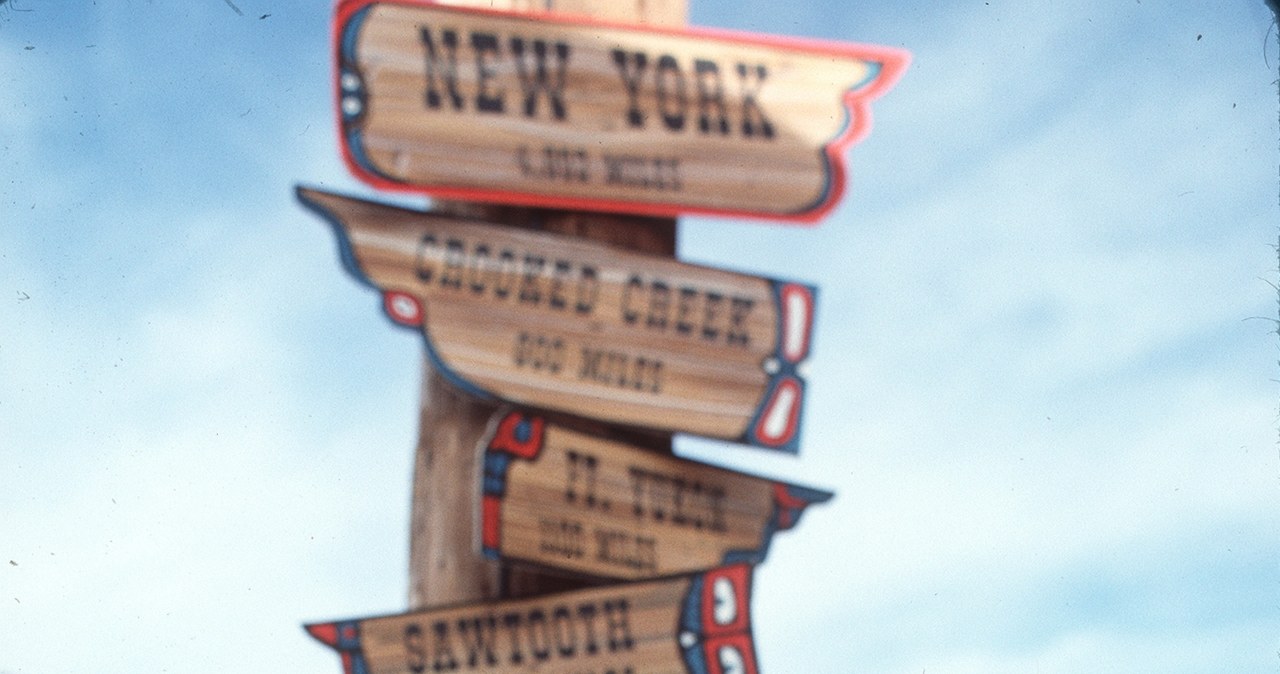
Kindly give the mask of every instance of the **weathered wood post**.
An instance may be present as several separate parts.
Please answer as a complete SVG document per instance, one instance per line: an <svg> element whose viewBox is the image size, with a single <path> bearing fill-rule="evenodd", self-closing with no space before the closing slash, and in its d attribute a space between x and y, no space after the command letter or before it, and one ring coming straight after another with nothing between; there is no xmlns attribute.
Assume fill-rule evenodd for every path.
<svg viewBox="0 0 1280 674"><path fill-rule="evenodd" d="M412 609L564 589L582 585L530 571L504 571L497 562L484 559L476 543L481 469L478 445L496 405L472 397L454 387L424 359L419 434L413 477L409 572L409 604ZM437 201L435 210L511 225L571 235L643 252L674 257L676 246L676 219L494 206L459 201ZM687 19L687 0L451 0L448 4L520 11L542 10L589 16L598 19L673 27L685 26ZM656 440L655 448L670 450L670 436Z"/></svg>
<svg viewBox="0 0 1280 674"><path fill-rule="evenodd" d="M358 281L379 291L387 318L422 334L426 351L411 513L409 614L306 625L312 636L338 651L347 673L405 674L479 667L487 672L543 670L552 659L579 672L758 672L750 619L751 569L764 561L773 534L794 527L805 507L830 499L829 493L672 457L671 433L678 432L797 454L817 288L802 281L762 277L675 260L677 215L691 213L813 222L835 206L844 188L842 150L869 130L869 102L891 85L907 62L905 53L888 48L685 28L685 0L504 0L360 0L340 0L336 11L337 97L343 152L351 171L377 188L431 193L438 199L430 213L298 187L298 199L335 228L343 265Z"/></svg>

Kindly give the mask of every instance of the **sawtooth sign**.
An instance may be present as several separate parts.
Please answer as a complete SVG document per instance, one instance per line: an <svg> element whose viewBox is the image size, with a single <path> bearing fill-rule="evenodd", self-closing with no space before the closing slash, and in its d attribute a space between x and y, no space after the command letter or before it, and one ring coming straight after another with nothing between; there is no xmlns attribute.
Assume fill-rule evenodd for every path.
<svg viewBox="0 0 1280 674"><path fill-rule="evenodd" d="M908 53L894 48L696 29L681 30L611 24L580 18L443 6L420 0L345 0L338 5L335 23L336 95L345 160L356 175L380 188L419 191L446 198L665 216L696 213L814 222L836 205L845 189L844 151L870 131L870 102L894 85L909 61Z"/></svg>
<svg viewBox="0 0 1280 674"><path fill-rule="evenodd" d="M423 672L462 672L478 674L513 674L525 672L568 672L598 674L758 674L749 616L751 571L748 565L734 565L695 575L574 591L540 597L432 609L400 615L306 625L307 632L339 653L345 674L419 674Z"/></svg>
<svg viewBox="0 0 1280 674"><path fill-rule="evenodd" d="M334 226L344 265L351 274L382 293L384 310L395 323L421 330L434 366L457 386L474 395L626 425L719 438L792 453L798 452L800 419L805 387L801 372L809 353L816 289L804 284L741 274L628 251L575 238L421 212L300 188L298 199Z"/></svg>
<svg viewBox="0 0 1280 674"><path fill-rule="evenodd" d="M485 440L481 539L484 552L491 558L528 562L574 573L603 578L643 579L705 570L731 563L757 564L765 559L774 532L795 527L807 505L828 501L831 493L777 482L658 453L622 442L598 438L528 412L498 411Z"/></svg>

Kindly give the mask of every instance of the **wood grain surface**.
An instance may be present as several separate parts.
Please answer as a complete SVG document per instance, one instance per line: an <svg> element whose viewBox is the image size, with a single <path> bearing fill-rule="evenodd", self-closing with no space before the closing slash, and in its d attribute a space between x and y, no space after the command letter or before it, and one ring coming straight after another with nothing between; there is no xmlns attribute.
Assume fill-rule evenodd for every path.
<svg viewBox="0 0 1280 674"><path fill-rule="evenodd" d="M630 426L720 438L783 451L797 452L804 385L799 371L808 355L815 290L805 285L694 265L565 237L402 209L302 188L299 199L334 224L347 270L383 293L385 311L396 323L421 329L434 364L457 386L468 393Z"/></svg>
<svg viewBox="0 0 1280 674"><path fill-rule="evenodd" d="M758 564L765 559L774 533L794 527L807 505L830 500L830 493L774 481L657 453L629 443L597 437L535 414L504 410L496 414L485 442L481 543L488 555L505 560L519 560L578 574L602 578L643 579L705 570L731 563Z"/></svg>
<svg viewBox="0 0 1280 674"><path fill-rule="evenodd" d="M533 598L444 607L398 615L307 625L309 634L338 651L346 674L418 674L422 672L472 672L479 674L530 672L563 672L605 674L758 674L749 615L751 578L749 565L734 565L695 575L588 589Z"/></svg>
<svg viewBox="0 0 1280 674"><path fill-rule="evenodd" d="M870 101L888 90L907 66L907 52L886 47L609 23L562 14L530 14L445 6L412 0L349 0L339 5L335 34L339 58L336 95L346 158L354 173L382 188L418 190L450 198L671 216L681 213L707 213L802 221L816 221L839 201L845 187L844 149L870 131Z"/></svg>

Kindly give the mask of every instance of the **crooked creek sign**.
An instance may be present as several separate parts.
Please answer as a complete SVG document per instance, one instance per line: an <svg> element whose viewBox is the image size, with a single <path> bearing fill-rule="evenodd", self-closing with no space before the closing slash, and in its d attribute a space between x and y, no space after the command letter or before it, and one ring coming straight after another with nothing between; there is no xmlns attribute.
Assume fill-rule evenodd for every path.
<svg viewBox="0 0 1280 674"><path fill-rule="evenodd" d="M838 203L846 187L844 152L870 130L870 103L896 83L910 57L900 49L708 30L626 25L558 14L446 6L425 0L338 0L333 28L338 126L347 167L374 187L471 202L518 204L532 209L485 209L498 223L401 208L299 187L298 199L334 227L344 268L379 293L387 317L422 334L430 363L415 474L410 603L443 605L403 614L306 625L307 632L336 651L347 674L571 672L575 674L759 674L749 615L752 574L778 532L794 527L809 505L828 501L832 494L675 458L670 453L670 433L686 433L797 453L817 289L804 283L748 275L624 249L624 245L673 254L677 214L695 213L814 223ZM545 0L591 13L621 9L617 16L682 24L684 0ZM548 589L546 572L591 588L530 598L491 598ZM578 232L583 239L537 230L552 227ZM496 413L475 399L506 402ZM659 218L602 216L591 210ZM525 585L508 582L529 570Z"/></svg>
<svg viewBox="0 0 1280 674"><path fill-rule="evenodd" d="M345 158L354 173L380 188L421 191L449 198L672 216L681 213L703 213L813 222L837 204L845 188L844 150L870 130L870 102L891 87L909 62L906 52L892 48L693 29L673 30L609 24L589 20L444 6L420 1L344 0L336 17L337 101Z"/></svg>
<svg viewBox="0 0 1280 674"><path fill-rule="evenodd" d="M347 271L382 292L384 309L393 321L422 331L431 359L457 386L476 395L628 425L720 438L795 453L805 386L800 372L809 352L815 289L804 284L745 275L626 251L573 238L418 212L301 188L298 199L334 225Z"/></svg>
<svg viewBox="0 0 1280 674"><path fill-rule="evenodd" d="M492 423L485 445L482 511L482 546L494 558L521 560L595 577L639 579L699 571L730 563L762 563L774 533L795 526L806 506L831 499L831 493L786 484L669 456L573 430L534 414L518 411L499 411Z"/></svg>
<svg viewBox="0 0 1280 674"><path fill-rule="evenodd" d="M554 671L605 674L758 674L749 616L751 579L748 565L733 565L695 575L582 590L535 598L435 609L399 615L307 625L307 632L339 653L346 674L419 674L423 672L464 672L484 674Z"/></svg>

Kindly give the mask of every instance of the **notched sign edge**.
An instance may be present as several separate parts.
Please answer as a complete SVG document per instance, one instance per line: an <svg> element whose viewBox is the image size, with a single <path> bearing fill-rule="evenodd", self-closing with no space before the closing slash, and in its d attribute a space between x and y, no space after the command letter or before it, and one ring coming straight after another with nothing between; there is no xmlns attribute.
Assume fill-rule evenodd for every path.
<svg viewBox="0 0 1280 674"><path fill-rule="evenodd" d="M604 21L587 17L534 11L525 13L489 9L442 5L430 0L341 0L336 7L332 43L337 46L334 67L338 133L344 159L353 173L375 187L401 192L424 193L443 198L520 205L670 217L686 214L759 219L814 225L834 209L849 187L845 151L868 135L872 127L871 104L895 85L912 62L909 51L888 46L743 32L705 27L670 28ZM355 47L363 23L372 7L379 4L434 9L452 13L519 19L544 19L548 22L764 46L821 54L851 55L865 62L869 71L865 77L842 93L839 104L846 118L839 131L818 149L826 180L820 196L810 205L789 213L649 202L641 198L629 200L549 195L496 188L475 188L417 184L382 172L364 152L361 125L368 101Z"/></svg>
<svg viewBox="0 0 1280 674"><path fill-rule="evenodd" d="M745 564L732 564L695 574L687 574L656 579L618 583L606 587L619 588L688 579L689 585L678 607L674 628L676 645L687 674L724 674L731 672L759 674L750 615L753 566ZM454 604L405 613L306 624L302 626L310 636L338 653L345 674L371 674L361 640L361 622L383 618L407 618L414 615L473 606L482 611L486 606L495 609L505 601L497 600L465 604ZM506 601L517 602L572 600L581 590ZM590 588L584 592L594 592L601 588Z"/></svg>
<svg viewBox="0 0 1280 674"><path fill-rule="evenodd" d="M742 434L736 437L707 436L798 455L806 387L806 363L811 350L818 287L804 283L756 276L769 282L778 315L774 353L760 364L768 379L763 394ZM468 380L447 364L434 345L428 328L427 309L422 300L410 293L381 288L362 269L355 253L347 228L339 214L323 202L331 199L400 212L407 215L432 216L426 212L346 196L298 185L295 194L300 203L316 214L330 226L337 240L340 260L344 269L359 282L379 293L384 315L397 326L415 330L422 335L428 357L433 367L453 385L472 396L485 400L502 400L500 396ZM558 236L544 233L548 237Z"/></svg>
<svg viewBox="0 0 1280 674"><path fill-rule="evenodd" d="M500 518L506 491L506 474L513 460L535 461L543 449L547 422L545 417L535 413L503 408L496 414L481 441L483 460L480 551L490 560L502 559L499 549L501 545ZM795 528L808 506L828 502L834 497L834 493L713 466L708 467L771 483L773 490L773 508L762 532L758 548L729 550L719 564L758 564L765 561L775 533ZM687 459L669 457L681 463L707 466ZM572 575L591 575L565 571L560 571Z"/></svg>

